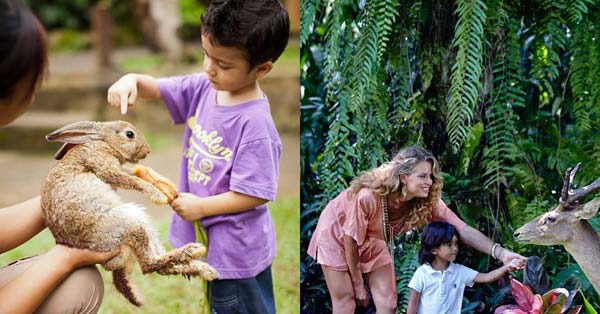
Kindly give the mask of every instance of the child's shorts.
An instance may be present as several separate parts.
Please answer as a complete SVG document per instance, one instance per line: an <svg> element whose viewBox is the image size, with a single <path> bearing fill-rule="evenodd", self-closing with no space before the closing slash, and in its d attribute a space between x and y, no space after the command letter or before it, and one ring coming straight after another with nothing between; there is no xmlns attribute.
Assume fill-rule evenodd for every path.
<svg viewBox="0 0 600 314"><path fill-rule="evenodd" d="M271 266L270 266L255 277L243 279L235 279L215 280L210 283L211 297L211 314L233 314L237 313L244 314L275 314L275 305L273 293L273 287L271 271Z"/></svg>

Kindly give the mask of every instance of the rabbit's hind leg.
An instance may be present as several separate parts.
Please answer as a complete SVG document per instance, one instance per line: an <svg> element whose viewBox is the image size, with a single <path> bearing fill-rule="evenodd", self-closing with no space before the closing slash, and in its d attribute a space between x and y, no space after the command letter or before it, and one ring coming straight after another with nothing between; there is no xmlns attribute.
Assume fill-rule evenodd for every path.
<svg viewBox="0 0 600 314"><path fill-rule="evenodd" d="M133 250L129 245L122 245L121 248L120 253L116 256L107 261L106 263L102 264L103 268L109 271L114 271L114 270L122 268L127 265L134 264L137 259Z"/></svg>
<svg viewBox="0 0 600 314"><path fill-rule="evenodd" d="M151 266L150 264L146 271L142 265L142 269L144 273L149 272L160 272L160 270L172 268L172 266L189 264L191 262L196 258L198 258L204 255L206 251L205 247L198 243L190 243L180 248L175 249L157 257L156 256Z"/></svg>
<svg viewBox="0 0 600 314"><path fill-rule="evenodd" d="M206 263L199 260L193 260L188 264L182 264L174 265L170 268L159 270L158 273L164 275L168 275L179 274L183 275L187 277L200 277L205 280L211 281L219 277L219 274L213 267Z"/></svg>
<svg viewBox="0 0 600 314"><path fill-rule="evenodd" d="M133 284L131 280L132 265L131 264L126 267L114 270L112 273L113 277L113 283L118 291L129 301L134 305L138 307L142 305L144 301L143 297L137 290Z"/></svg>
<svg viewBox="0 0 600 314"><path fill-rule="evenodd" d="M131 247L134 251L143 273L145 274L158 271L158 270L170 267L177 264L186 264L195 258L203 255L206 251L203 245L196 243L191 243L181 248L173 250L164 254L157 256L153 248L151 232L148 232L144 226L138 226L125 235L123 242Z"/></svg>

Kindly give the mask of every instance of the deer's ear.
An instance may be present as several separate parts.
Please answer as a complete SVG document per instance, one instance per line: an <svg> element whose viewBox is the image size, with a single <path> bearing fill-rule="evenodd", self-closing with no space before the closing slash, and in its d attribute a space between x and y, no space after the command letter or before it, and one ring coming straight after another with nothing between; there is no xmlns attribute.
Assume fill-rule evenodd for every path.
<svg viewBox="0 0 600 314"><path fill-rule="evenodd" d="M598 212L599 207L600 209L600 198L596 198L588 202L582 206L579 210L574 213L575 217L579 219L590 219L594 217Z"/></svg>

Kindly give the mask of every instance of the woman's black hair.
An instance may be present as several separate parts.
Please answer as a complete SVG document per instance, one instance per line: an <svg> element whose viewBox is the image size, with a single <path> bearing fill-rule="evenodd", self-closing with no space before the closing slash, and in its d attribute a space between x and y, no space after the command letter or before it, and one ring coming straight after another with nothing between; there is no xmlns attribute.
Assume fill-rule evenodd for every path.
<svg viewBox="0 0 600 314"><path fill-rule="evenodd" d="M12 98L16 85L24 79L30 78L31 81L25 94L24 99L30 98L41 81L45 73L47 62L47 43L45 30L33 13L23 4L18 0L0 0L0 98ZM23 101L22 98L16 101Z"/></svg>
<svg viewBox="0 0 600 314"><path fill-rule="evenodd" d="M428 263L432 263L436 256L432 252L432 250L437 248L444 244L452 242L453 235L459 238L459 234L455 227L449 223L437 221L431 223L426 226L421 236L421 247L419 253L418 260L420 264Z"/></svg>

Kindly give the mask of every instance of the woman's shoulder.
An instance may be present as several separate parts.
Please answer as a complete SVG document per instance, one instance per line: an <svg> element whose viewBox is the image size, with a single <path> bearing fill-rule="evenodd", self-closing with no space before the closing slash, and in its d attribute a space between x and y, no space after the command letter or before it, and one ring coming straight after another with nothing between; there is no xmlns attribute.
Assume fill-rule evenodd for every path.
<svg viewBox="0 0 600 314"><path fill-rule="evenodd" d="M356 199L363 205L372 207L376 207L378 202L379 195L370 189L368 188L361 188L356 194Z"/></svg>
<svg viewBox="0 0 600 314"><path fill-rule="evenodd" d="M447 211L448 207L444 201L441 198L437 200L435 204L436 204L433 210L438 213L443 213L446 209Z"/></svg>

